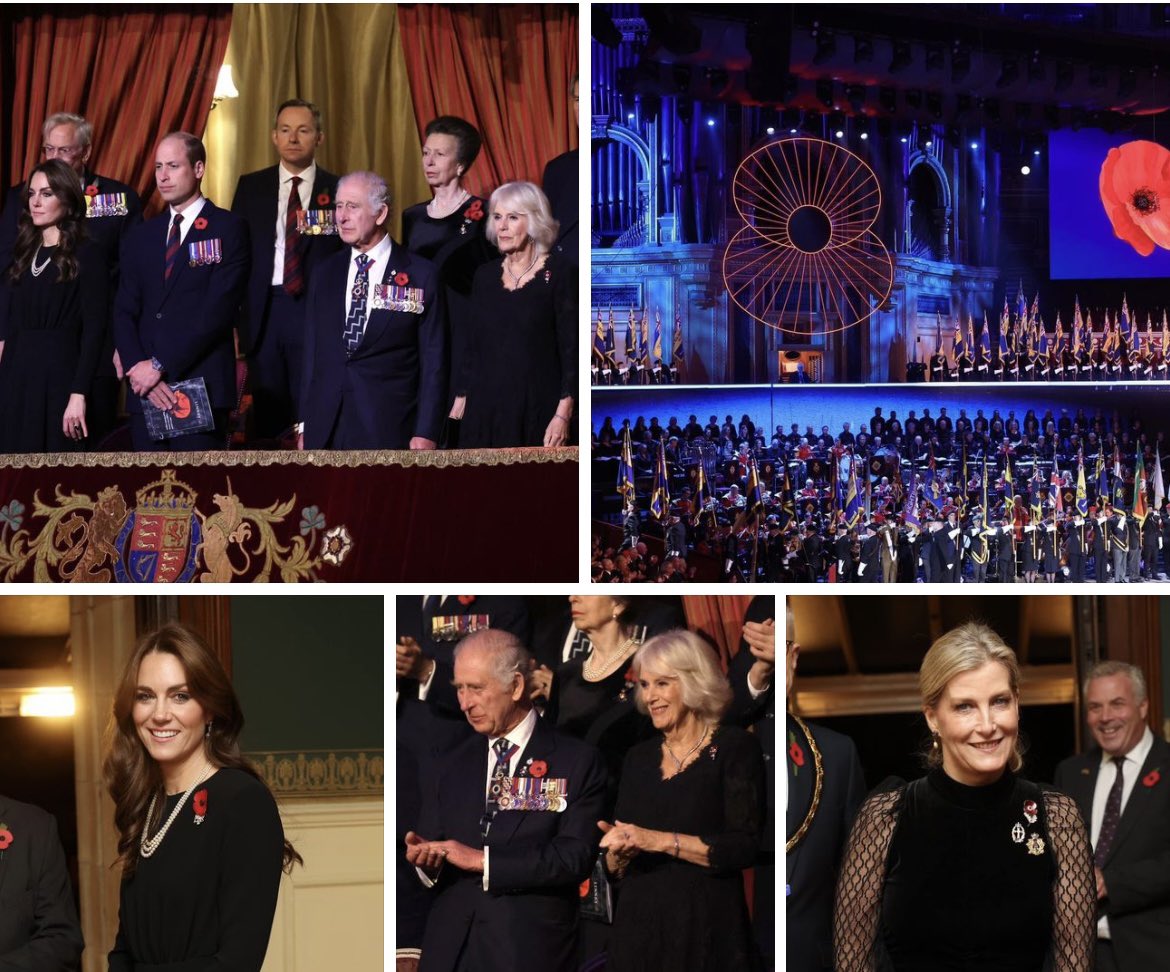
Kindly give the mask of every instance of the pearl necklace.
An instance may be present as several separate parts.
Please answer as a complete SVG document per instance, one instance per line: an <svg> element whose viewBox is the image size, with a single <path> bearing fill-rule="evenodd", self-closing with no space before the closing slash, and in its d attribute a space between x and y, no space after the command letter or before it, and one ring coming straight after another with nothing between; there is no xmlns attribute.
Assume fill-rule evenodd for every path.
<svg viewBox="0 0 1170 972"><path fill-rule="evenodd" d="M637 646L637 639L632 636L623 641L619 646L614 655L599 668L591 665L593 658L593 652L583 666L583 674L589 681L599 681L611 672L623 658L627 656L632 648Z"/></svg>
<svg viewBox="0 0 1170 972"><path fill-rule="evenodd" d="M428 213L432 218L441 219L445 218L458 210L466 200L470 198L470 194L466 189L462 189L460 195L452 206L440 215L440 210L436 199L432 198L431 202L427 206Z"/></svg>
<svg viewBox="0 0 1170 972"><path fill-rule="evenodd" d="M140 854L144 859L152 856L161 844L169 829L184 805L195 789L211 775L213 766L209 763L202 774L183 795L161 828L153 838L147 839L147 829L157 801L157 792L153 795L148 809L147 820L144 826L140 840Z"/></svg>
<svg viewBox="0 0 1170 972"><path fill-rule="evenodd" d="M706 726L698 741L681 759L675 755L670 745L664 737L663 744L669 754L676 764L676 772L681 772L684 764L689 758L693 754L699 749L705 740L710 729L710 726Z"/></svg>
<svg viewBox="0 0 1170 972"><path fill-rule="evenodd" d="M30 264L30 269L33 277L39 277L49 265L53 257L47 257L43 264L38 267L36 264L36 259L39 255L42 247L39 243L37 250Z"/></svg>

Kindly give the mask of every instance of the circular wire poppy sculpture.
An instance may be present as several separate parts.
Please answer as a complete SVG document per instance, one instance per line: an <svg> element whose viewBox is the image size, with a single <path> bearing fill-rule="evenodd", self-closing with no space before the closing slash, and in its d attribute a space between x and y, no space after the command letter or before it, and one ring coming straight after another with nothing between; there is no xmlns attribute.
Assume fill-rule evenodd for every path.
<svg viewBox="0 0 1170 972"><path fill-rule="evenodd" d="M881 190L873 170L860 157L826 140L804 137L774 141L751 153L738 165L732 188L733 202L745 225L728 244L723 261L724 283L734 302L753 318L795 336L806 337L843 331L868 319L887 298L893 286L893 264L889 253L872 229L881 208Z"/></svg>

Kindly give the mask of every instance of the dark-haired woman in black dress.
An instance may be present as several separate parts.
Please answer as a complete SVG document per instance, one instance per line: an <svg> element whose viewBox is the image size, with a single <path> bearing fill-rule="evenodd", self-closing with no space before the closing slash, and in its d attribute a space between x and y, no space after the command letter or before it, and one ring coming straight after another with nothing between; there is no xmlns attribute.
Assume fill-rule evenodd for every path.
<svg viewBox="0 0 1170 972"><path fill-rule="evenodd" d="M19 221L13 262L6 272L0 335L0 453L64 452L78 448L87 436L86 407L107 327L107 278L104 261L84 237L85 201L76 175L66 163L53 159L36 166L28 179L28 193Z"/></svg>

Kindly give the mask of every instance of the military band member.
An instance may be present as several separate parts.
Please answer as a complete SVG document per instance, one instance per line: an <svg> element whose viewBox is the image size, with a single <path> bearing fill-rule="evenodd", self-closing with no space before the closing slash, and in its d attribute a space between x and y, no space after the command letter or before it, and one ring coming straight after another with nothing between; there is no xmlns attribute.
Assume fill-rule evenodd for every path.
<svg viewBox="0 0 1170 972"><path fill-rule="evenodd" d="M822 567L823 553L823 545L815 525L810 523L806 528L805 535L802 541L802 549L804 554L807 575L809 582L816 583L819 579Z"/></svg>
<svg viewBox="0 0 1170 972"><path fill-rule="evenodd" d="M880 559L880 541L873 522L866 522L863 528L860 549L860 561L858 567L858 579L863 582L882 582Z"/></svg>
<svg viewBox="0 0 1170 972"><path fill-rule="evenodd" d="M998 531L997 564L999 582L1005 584L1016 583L1016 563L1015 546L1013 533L1014 529L1010 522L1001 518L996 520L994 525Z"/></svg>
<svg viewBox="0 0 1170 972"><path fill-rule="evenodd" d="M982 514L974 511L970 527L966 530L965 543L966 551L972 565L972 583L986 583L990 552L990 539L995 535L995 531L984 527Z"/></svg>
<svg viewBox="0 0 1170 972"><path fill-rule="evenodd" d="M1111 549L1113 575L1111 580L1115 583L1129 583L1128 568L1129 536L1128 519L1123 509L1119 507L1114 507L1107 519L1106 526L1109 532L1109 545Z"/></svg>
<svg viewBox="0 0 1170 972"><path fill-rule="evenodd" d="M1049 511L1039 532L1039 546L1041 554L1041 566L1048 584L1055 583L1057 573L1060 567L1060 539L1054 511Z"/></svg>
<svg viewBox="0 0 1170 972"><path fill-rule="evenodd" d="M950 368L948 360L945 354L943 354L940 347L929 359L930 377L930 381L935 382L945 382L950 380Z"/></svg>
<svg viewBox="0 0 1170 972"><path fill-rule="evenodd" d="M959 382L969 382L975 380L975 365L971 355L971 350L964 346L963 352L958 358L956 362L956 377Z"/></svg>
<svg viewBox="0 0 1170 972"><path fill-rule="evenodd" d="M1091 542L1090 529L1086 522L1085 518L1073 512L1066 517L1066 546L1068 557L1068 580L1072 583L1081 583L1085 581L1085 562L1091 550Z"/></svg>
<svg viewBox="0 0 1170 972"><path fill-rule="evenodd" d="M845 583L854 580L854 571L852 557L852 543L847 525L843 520L838 522L836 529L836 535L833 542L833 553L836 564L835 576L838 583Z"/></svg>

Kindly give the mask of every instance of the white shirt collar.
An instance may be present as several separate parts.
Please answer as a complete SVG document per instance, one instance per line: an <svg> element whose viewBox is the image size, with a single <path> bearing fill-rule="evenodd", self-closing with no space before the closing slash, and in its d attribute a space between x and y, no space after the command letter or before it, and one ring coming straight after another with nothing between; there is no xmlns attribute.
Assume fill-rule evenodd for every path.
<svg viewBox="0 0 1170 972"><path fill-rule="evenodd" d="M197 193L193 200L181 211L183 222L189 226L199 214L207 201L201 193ZM168 206L172 222L177 212L173 206Z"/></svg>
<svg viewBox="0 0 1170 972"><path fill-rule="evenodd" d="M392 240L388 234L377 244L365 253L372 263L375 263L384 257L388 258L391 252ZM351 247L351 263L363 252L355 247Z"/></svg>
<svg viewBox="0 0 1170 972"><path fill-rule="evenodd" d="M301 172L294 174L285 167L282 162L278 164L278 171L280 184L286 188L294 177L298 177L302 180L302 184L308 184L310 191L315 182L317 169L315 161Z"/></svg>
<svg viewBox="0 0 1170 972"><path fill-rule="evenodd" d="M1139 772L1151 751L1154 739L1153 734L1147 726L1137 744L1128 752L1124 754L1127 765L1126 769L1127 773L1132 774ZM1113 762L1113 758L1102 751L1101 770Z"/></svg>

